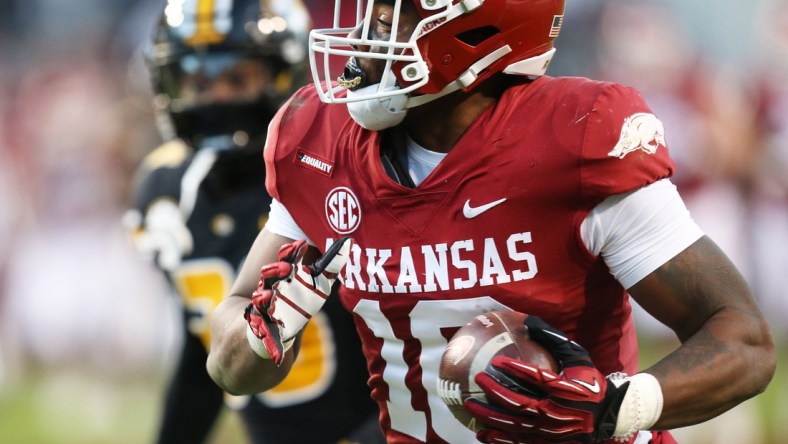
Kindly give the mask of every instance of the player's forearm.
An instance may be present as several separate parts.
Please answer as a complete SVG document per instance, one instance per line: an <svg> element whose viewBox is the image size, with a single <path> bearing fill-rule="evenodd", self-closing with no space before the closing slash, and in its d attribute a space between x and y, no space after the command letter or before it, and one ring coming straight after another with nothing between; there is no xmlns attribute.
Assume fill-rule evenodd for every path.
<svg viewBox="0 0 788 444"><path fill-rule="evenodd" d="M771 337L766 324L744 279L724 252L709 237L704 236L629 289L630 294L650 313L674 331L683 345L646 371L659 379L663 397L662 411L655 428L673 428L696 424L714 417L764 390L774 372L775 356Z"/></svg>
<svg viewBox="0 0 788 444"><path fill-rule="evenodd" d="M775 369L775 356L773 344L766 323L758 313L727 309L712 316L704 326L687 340L675 351L646 371L657 377L661 384L664 397L663 409L659 420L654 426L658 429L668 429L700 423L716 416L763 391L771 379Z"/></svg>
<svg viewBox="0 0 788 444"><path fill-rule="evenodd" d="M292 350L288 352L281 366L277 367L271 359L264 359L255 354L249 344L246 334L247 324L242 315L250 299L237 296L233 296L224 300L211 315L211 331L212 339L211 348L207 362L207 370L213 380L227 392L237 395L258 393L269 389L279 383L286 375L292 363L294 354Z"/></svg>

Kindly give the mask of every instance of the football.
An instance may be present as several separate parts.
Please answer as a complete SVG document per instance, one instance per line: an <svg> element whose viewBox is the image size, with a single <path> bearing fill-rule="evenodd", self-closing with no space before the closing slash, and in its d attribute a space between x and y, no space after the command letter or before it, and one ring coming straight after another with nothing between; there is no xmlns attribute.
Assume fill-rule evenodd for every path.
<svg viewBox="0 0 788 444"><path fill-rule="evenodd" d="M495 356L504 355L524 361L545 369L558 370L558 365L554 357L543 347L529 338L524 322L526 314L506 310L490 312L477 316L457 331L446 346L440 362L438 380L438 393L456 418L466 427L474 431L479 431L475 421L464 409L463 402L469 397L474 397L484 401L486 396L474 380L475 375L484 370Z"/></svg>

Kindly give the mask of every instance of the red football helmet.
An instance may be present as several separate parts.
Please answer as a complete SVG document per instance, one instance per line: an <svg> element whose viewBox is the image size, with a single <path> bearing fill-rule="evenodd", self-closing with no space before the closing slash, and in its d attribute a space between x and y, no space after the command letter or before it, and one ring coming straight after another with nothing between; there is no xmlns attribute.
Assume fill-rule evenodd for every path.
<svg viewBox="0 0 788 444"><path fill-rule="evenodd" d="M503 72L508 74L537 76L543 75L554 53L553 42L559 33L563 20L565 0L377 0L394 6L394 15L391 34L382 38L369 31L370 23L376 23L377 18L371 18L373 0L358 0L356 23L340 25L340 17L336 15L333 28L313 30L310 35L310 59L313 77L323 102L340 103L409 94L408 107L415 106L459 89L468 91L493 74ZM346 57L386 59L386 66L378 91L371 94L353 94L350 98L336 94L350 86L347 81L336 83L329 81L329 73L338 71L329 67L330 55L342 55ZM403 2L413 2L421 19L411 35L397 35L396 31ZM335 11L340 11L341 0L336 0ZM359 51L374 47L374 51ZM395 83L399 88L389 88ZM360 30L350 35L354 29Z"/></svg>

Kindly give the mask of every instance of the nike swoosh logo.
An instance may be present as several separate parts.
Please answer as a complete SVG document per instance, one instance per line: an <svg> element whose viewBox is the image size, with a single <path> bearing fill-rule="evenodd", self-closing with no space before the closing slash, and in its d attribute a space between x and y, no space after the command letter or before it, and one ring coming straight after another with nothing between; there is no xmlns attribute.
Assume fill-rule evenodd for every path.
<svg viewBox="0 0 788 444"><path fill-rule="evenodd" d="M496 201L483 205L476 207L470 207L470 200L466 200L463 209L463 215L469 219L474 218L494 207L506 201L506 198L503 198Z"/></svg>
<svg viewBox="0 0 788 444"><path fill-rule="evenodd" d="M600 390L600 386L598 381L595 377L592 386L592 384L588 384L587 382L576 379L570 379L574 382L586 388L590 391L595 394L599 394Z"/></svg>

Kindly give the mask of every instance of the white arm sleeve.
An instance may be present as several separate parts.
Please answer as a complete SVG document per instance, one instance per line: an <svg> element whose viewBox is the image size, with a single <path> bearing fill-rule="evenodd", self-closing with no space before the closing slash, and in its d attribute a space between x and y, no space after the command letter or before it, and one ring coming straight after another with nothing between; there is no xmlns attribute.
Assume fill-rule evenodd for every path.
<svg viewBox="0 0 788 444"><path fill-rule="evenodd" d="M266 229L273 233L293 240L306 239L308 244L315 245L305 234L297 224L285 207L274 198L271 203L268 219L265 225Z"/></svg>
<svg viewBox="0 0 788 444"><path fill-rule="evenodd" d="M703 232L691 217L675 187L668 179L663 179L634 191L609 197L595 207L581 224L581 236L588 250L595 255L601 255L613 276L627 289L628 289L703 236Z"/></svg>

